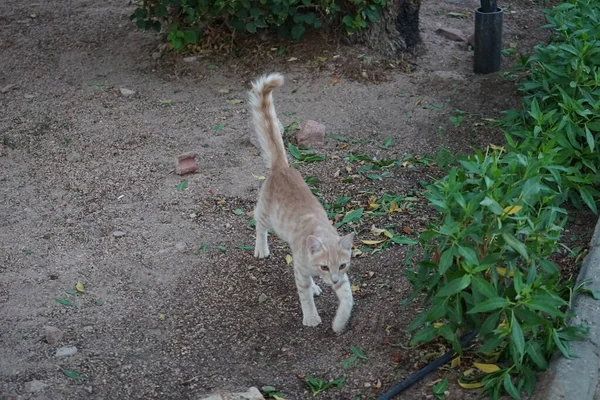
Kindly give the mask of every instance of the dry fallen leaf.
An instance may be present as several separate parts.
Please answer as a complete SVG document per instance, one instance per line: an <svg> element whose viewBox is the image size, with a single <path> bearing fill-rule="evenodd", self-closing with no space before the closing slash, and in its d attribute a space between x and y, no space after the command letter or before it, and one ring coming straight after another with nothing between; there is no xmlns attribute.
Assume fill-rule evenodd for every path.
<svg viewBox="0 0 600 400"><path fill-rule="evenodd" d="M353 257L356 257L362 254L362 251L360 249L356 248L354 249L353 250Z"/></svg>
<svg viewBox="0 0 600 400"><path fill-rule="evenodd" d="M347 166L345 169L347 173L351 173L352 169L351 167Z"/></svg>
<svg viewBox="0 0 600 400"><path fill-rule="evenodd" d="M78 282L75 287L78 292L84 293L85 291L84 285L80 282Z"/></svg>
<svg viewBox="0 0 600 400"><path fill-rule="evenodd" d="M331 84L334 85L338 83L339 83L340 79L337 77L335 77L331 79Z"/></svg>
<svg viewBox="0 0 600 400"><path fill-rule="evenodd" d="M375 273L374 271L368 271L368 277L369 279L373 277Z"/></svg>
<svg viewBox="0 0 600 400"><path fill-rule="evenodd" d="M445 324L441 322L437 322L433 324L433 327L437 329L438 328L439 328Z"/></svg>
<svg viewBox="0 0 600 400"><path fill-rule="evenodd" d="M372 387L376 389L380 389L382 385L382 383L380 379L378 379L377 382L372 385Z"/></svg>
<svg viewBox="0 0 600 400"><path fill-rule="evenodd" d="M165 318L165 314L161 313L159 313L159 318L160 320L164 320Z"/></svg>
<svg viewBox="0 0 600 400"><path fill-rule="evenodd" d="M253 173L252 172L252 176L259 180L265 180L266 178L266 177L261 175L257 175Z"/></svg>
<svg viewBox="0 0 600 400"><path fill-rule="evenodd" d="M514 205L512 206L508 206L503 209L505 210L503 210L506 215L511 215L516 213L522 209L522 206L518 205Z"/></svg>
<svg viewBox="0 0 600 400"><path fill-rule="evenodd" d="M492 150L505 151L504 147L495 145L493 144L491 144L489 145Z"/></svg>
<svg viewBox="0 0 600 400"><path fill-rule="evenodd" d="M404 233L409 234L413 233L413 229L409 227L404 227L403 230Z"/></svg>
<svg viewBox="0 0 600 400"><path fill-rule="evenodd" d="M401 210L398 206L394 201L391 201L389 207L388 213L390 214L396 212L400 212Z"/></svg>
<svg viewBox="0 0 600 400"><path fill-rule="evenodd" d="M506 268L501 267L497 267L496 269L499 275L503 276L503 278L506 274ZM511 270L509 274L510 277L514 277L514 270Z"/></svg>
<svg viewBox="0 0 600 400"><path fill-rule="evenodd" d="M420 99L414 104L419 105L423 104L422 103L422 99Z"/></svg>
<svg viewBox="0 0 600 400"><path fill-rule="evenodd" d="M285 261L286 259L286 264L289 265L293 260L292 256L288 254L287 256L286 254Z"/></svg>
<svg viewBox="0 0 600 400"><path fill-rule="evenodd" d="M228 89L219 89L218 92L223 94L227 94L231 91Z"/></svg>
<svg viewBox="0 0 600 400"><path fill-rule="evenodd" d="M460 366L461 364L461 360L460 356L458 356L451 360L451 368L456 368Z"/></svg>
<svg viewBox="0 0 600 400"><path fill-rule="evenodd" d="M226 204L226 201L224 200L220 200L215 204L223 206L224 205Z"/></svg>
<svg viewBox="0 0 600 400"><path fill-rule="evenodd" d="M373 245L382 243L386 241L388 239L383 239L385 240L361 240L362 243L369 245Z"/></svg>
<svg viewBox="0 0 600 400"><path fill-rule="evenodd" d="M487 364L474 362L473 365L478 369L483 372L488 373L492 373L500 370L500 367L494 364Z"/></svg>
<svg viewBox="0 0 600 400"><path fill-rule="evenodd" d="M484 382L464 383L459 380L458 383L462 388L467 389L475 389L483 387L485 384L485 382Z"/></svg>
<svg viewBox="0 0 600 400"><path fill-rule="evenodd" d="M290 62L298 60L298 58L294 57L292 57L286 61Z"/></svg>
<svg viewBox="0 0 600 400"><path fill-rule="evenodd" d="M360 291L360 286L355 284L352 284L351 289L353 293Z"/></svg>

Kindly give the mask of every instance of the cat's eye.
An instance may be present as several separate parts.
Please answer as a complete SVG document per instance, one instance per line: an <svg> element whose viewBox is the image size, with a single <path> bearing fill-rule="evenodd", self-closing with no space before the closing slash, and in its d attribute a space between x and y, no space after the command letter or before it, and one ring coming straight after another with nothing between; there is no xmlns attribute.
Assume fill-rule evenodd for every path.
<svg viewBox="0 0 600 400"><path fill-rule="evenodd" d="M321 266L321 268L320 266L321 270L325 271L329 271L329 267L327 266Z"/></svg>
<svg viewBox="0 0 600 400"><path fill-rule="evenodd" d="M340 270L344 270L346 268L347 264L341 264L339 268Z"/></svg>

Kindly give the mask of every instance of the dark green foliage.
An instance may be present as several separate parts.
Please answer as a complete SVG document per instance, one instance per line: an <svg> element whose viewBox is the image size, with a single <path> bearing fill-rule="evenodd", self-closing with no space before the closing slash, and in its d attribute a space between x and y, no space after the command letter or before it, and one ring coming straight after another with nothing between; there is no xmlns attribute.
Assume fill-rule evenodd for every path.
<svg viewBox="0 0 600 400"><path fill-rule="evenodd" d="M389 4L389 0L247 0L234 1L214 0L145 0L138 3L138 7L130 17L140 29L169 32L167 38L175 50L181 50L187 44L195 44L204 27L224 24L231 29L240 32L256 33L260 29L272 30L289 39L298 40L310 29L319 29L326 26L335 29L341 28L349 35L367 27L368 23L379 23L381 16L381 11Z"/></svg>
<svg viewBox="0 0 600 400"><path fill-rule="evenodd" d="M563 280L550 256L559 251L559 241L567 220L564 204L568 201L597 213L596 202L600 194L595 186L599 179L600 155L598 151L600 124L600 23L600 1L574 0L547 11L548 26L554 33L554 43L536 46L534 54L522 63L529 73L520 88L526 93L520 111L509 111L501 124L506 131L507 149L492 145L487 151L456 159L461 166L452 168L447 176L429 186L427 198L440 215L419 238L426 252L426 259L408 274L414 289L413 296L423 292L428 294L429 306L408 327L415 332L411 343L415 344L441 337L448 341L457 352L461 352L457 331L478 328L478 352L483 359L496 356L501 370L486 375L484 392L496 400L504 392L518 400L523 390L530 394L535 385L535 371L547 368L550 356L557 350L570 357L568 342L582 338L588 332L584 326L568 326L566 322L573 295L586 289Z"/></svg>

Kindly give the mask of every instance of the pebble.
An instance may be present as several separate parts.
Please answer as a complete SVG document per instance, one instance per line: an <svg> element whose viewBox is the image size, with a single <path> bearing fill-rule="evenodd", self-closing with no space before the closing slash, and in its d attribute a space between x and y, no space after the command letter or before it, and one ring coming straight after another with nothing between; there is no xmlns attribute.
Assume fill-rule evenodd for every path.
<svg viewBox="0 0 600 400"><path fill-rule="evenodd" d="M81 160L82 159L82 155L81 154L76 152L71 152L67 157L67 161L72 162L77 162Z"/></svg>
<svg viewBox="0 0 600 400"><path fill-rule="evenodd" d="M188 216L192 219L193 219L197 217L197 214L196 213L192 213Z"/></svg>
<svg viewBox="0 0 600 400"><path fill-rule="evenodd" d="M191 62L196 62L197 58L196 56L191 56L189 57L184 57L183 60L184 62L193 63Z"/></svg>
<svg viewBox="0 0 600 400"><path fill-rule="evenodd" d="M316 121L308 120L304 122L301 128L296 135L297 142L299 146L306 146L313 147L324 144L325 137L326 127L322 124Z"/></svg>
<svg viewBox="0 0 600 400"><path fill-rule="evenodd" d="M111 234L115 237L122 237L126 235L126 233L122 231L117 231L119 230L115 231Z"/></svg>
<svg viewBox="0 0 600 400"><path fill-rule="evenodd" d="M186 243L182 242L179 242L175 244L175 248L179 251L183 251L186 250L187 246Z"/></svg>
<svg viewBox="0 0 600 400"><path fill-rule="evenodd" d="M32 380L34 381L27 382L25 383L24 388L25 391L31 393L39 392L45 389L48 385L45 383L41 381L37 380Z"/></svg>
<svg viewBox="0 0 600 400"><path fill-rule="evenodd" d="M268 298L266 294L262 293L261 293L258 298L258 302L260 303L264 303L267 299Z"/></svg>
<svg viewBox="0 0 600 400"><path fill-rule="evenodd" d="M17 85L15 84L9 84L0 89L1 94L2 93L6 93L11 90L17 88Z"/></svg>
<svg viewBox="0 0 600 400"><path fill-rule="evenodd" d="M135 95L136 93L135 91L125 88L120 88L120 91L123 96L128 97Z"/></svg>
<svg viewBox="0 0 600 400"><path fill-rule="evenodd" d="M26 99L31 99L35 98L35 95L29 94L25 94L24 97Z"/></svg>
<svg viewBox="0 0 600 400"><path fill-rule="evenodd" d="M83 330L87 332L92 332L94 331L94 327L92 326L87 326L83 327Z"/></svg>
<svg viewBox="0 0 600 400"><path fill-rule="evenodd" d="M75 355L77 352L77 348L74 346L65 346L56 350L55 356L58 357L65 357Z"/></svg>
<svg viewBox="0 0 600 400"><path fill-rule="evenodd" d="M45 326L45 339L48 344L54 344L61 340L63 336L63 332L59 329L55 327L51 326Z"/></svg>

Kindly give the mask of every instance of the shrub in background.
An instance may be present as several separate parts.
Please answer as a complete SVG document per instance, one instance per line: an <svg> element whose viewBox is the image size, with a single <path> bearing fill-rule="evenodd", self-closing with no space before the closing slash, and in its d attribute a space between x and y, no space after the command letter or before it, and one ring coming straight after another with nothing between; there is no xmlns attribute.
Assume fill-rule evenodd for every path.
<svg viewBox="0 0 600 400"><path fill-rule="evenodd" d="M388 4L390 0L237 0L233 1L217 0L142 0L138 5L131 17L139 28L168 32L167 38L176 50L180 50L187 44L195 44L206 27L224 25L233 31L254 33L261 29L275 30L282 36L296 40L300 39L308 29L327 28L333 30L344 29L349 35L367 27L367 23L378 23L381 17L381 12Z"/></svg>

